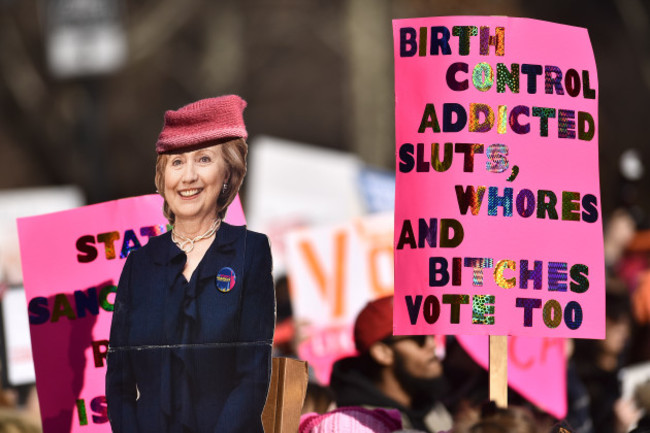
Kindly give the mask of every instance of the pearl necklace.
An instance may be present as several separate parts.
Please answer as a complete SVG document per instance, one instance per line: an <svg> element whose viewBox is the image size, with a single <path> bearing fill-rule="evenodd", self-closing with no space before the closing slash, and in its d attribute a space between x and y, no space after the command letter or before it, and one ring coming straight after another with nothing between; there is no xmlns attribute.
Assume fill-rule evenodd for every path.
<svg viewBox="0 0 650 433"><path fill-rule="evenodd" d="M185 236L181 235L176 232L175 228L176 227L172 228L172 233L171 237L173 242L186 254L193 250L195 242L205 239L209 238L215 234L219 228L221 224L221 219L217 218L208 230L204 233L194 238L189 238Z"/></svg>

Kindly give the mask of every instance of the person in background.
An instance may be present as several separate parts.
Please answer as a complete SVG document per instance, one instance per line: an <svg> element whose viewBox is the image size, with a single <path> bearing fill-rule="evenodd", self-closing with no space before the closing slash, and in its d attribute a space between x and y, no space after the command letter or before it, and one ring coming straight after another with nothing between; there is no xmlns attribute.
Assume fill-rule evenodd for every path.
<svg viewBox="0 0 650 433"><path fill-rule="evenodd" d="M310 413L303 415L300 422L298 433L391 433L401 429L402 425L400 417L400 413L396 410L385 410L380 408L372 410L360 407L344 407L324 414Z"/></svg>
<svg viewBox="0 0 650 433"><path fill-rule="evenodd" d="M358 356L341 359L334 364L331 376L330 386L335 393L337 406L356 406L394 408L401 412L404 428L413 428L433 433L450 429L452 425L452 418L440 400L445 391L444 380L441 361L436 354L434 338L430 336L393 336L393 297L389 296L371 302L358 314L354 327L354 338L356 347L359 352Z"/></svg>

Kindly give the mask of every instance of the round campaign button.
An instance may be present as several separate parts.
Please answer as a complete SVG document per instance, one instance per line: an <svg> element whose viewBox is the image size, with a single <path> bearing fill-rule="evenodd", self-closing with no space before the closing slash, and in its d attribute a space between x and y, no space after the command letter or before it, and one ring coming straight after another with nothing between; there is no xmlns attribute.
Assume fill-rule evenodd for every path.
<svg viewBox="0 0 650 433"><path fill-rule="evenodd" d="M225 293L230 291L234 287L235 283L236 276L234 270L228 267L224 267L218 271L215 282L216 288L221 292Z"/></svg>

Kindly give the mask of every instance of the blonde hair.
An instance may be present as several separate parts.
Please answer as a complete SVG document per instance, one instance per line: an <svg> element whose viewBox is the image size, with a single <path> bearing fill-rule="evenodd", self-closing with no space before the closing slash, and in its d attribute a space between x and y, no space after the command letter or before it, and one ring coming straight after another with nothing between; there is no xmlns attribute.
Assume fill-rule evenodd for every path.
<svg viewBox="0 0 650 433"><path fill-rule="evenodd" d="M225 179L226 189L222 191L216 202L217 218L224 219L229 206L234 200L240 188L247 171L247 165L246 161L248 146L245 140L241 138L239 138L223 142L206 142L203 147L207 147L215 145L219 145L221 150L221 154L226 164L227 175ZM156 162L155 175L155 183L158 193L164 198L163 213L170 223L174 225L175 217L169 206L164 194L165 178L164 172L170 155L169 153L158 154Z"/></svg>

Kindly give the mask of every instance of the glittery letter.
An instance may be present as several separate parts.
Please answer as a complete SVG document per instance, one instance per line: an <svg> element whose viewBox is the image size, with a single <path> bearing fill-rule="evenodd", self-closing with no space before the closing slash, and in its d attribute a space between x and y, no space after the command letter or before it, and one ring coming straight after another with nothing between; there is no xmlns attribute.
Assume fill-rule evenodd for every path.
<svg viewBox="0 0 650 433"><path fill-rule="evenodd" d="M448 69L446 75L446 81L448 86L451 90L458 91L463 91L468 89L468 78L461 81L456 81L456 76L459 71L467 73L468 71L468 63L457 62L451 64Z"/></svg>
<svg viewBox="0 0 650 433"><path fill-rule="evenodd" d="M88 424L88 422L85 405L85 400L83 399L77 399L76 401L76 405L78 413L79 420L79 424L83 426Z"/></svg>
<svg viewBox="0 0 650 433"><path fill-rule="evenodd" d="M417 34L415 29L410 27L400 28L400 57L412 57L416 54L417 50L417 46L416 37Z"/></svg>
<svg viewBox="0 0 650 433"><path fill-rule="evenodd" d="M97 241L103 243L105 247L105 253L106 259L115 259L116 255L115 254L114 242L120 238L119 232L115 231L114 232L102 233L97 236Z"/></svg>
<svg viewBox="0 0 650 433"><path fill-rule="evenodd" d="M433 132L440 132L440 128L438 120L436 114L434 104L430 103L426 103L425 107L421 122L417 133L422 133L426 131L427 128L431 128Z"/></svg>
<svg viewBox="0 0 650 433"><path fill-rule="evenodd" d="M398 250L403 248L406 243L412 249L417 248L415 237L412 226L410 220L407 219L403 221L402 229L400 233L400 236L397 247Z"/></svg>
<svg viewBox="0 0 650 433"><path fill-rule="evenodd" d="M548 262L548 291L565 292L567 291L567 286L565 282L567 281L567 274L566 272L568 267L566 262Z"/></svg>
<svg viewBox="0 0 650 433"><path fill-rule="evenodd" d="M503 216L508 217L512 217L513 201L513 188L504 188L504 196L498 196L498 187L489 187L488 194L488 215L493 216L497 216L497 208L502 205L503 209Z"/></svg>
<svg viewBox="0 0 650 433"><path fill-rule="evenodd" d="M76 243L76 247L79 252L85 254L78 254L77 259L79 263L88 263L93 261L97 258L98 254L97 250L94 246L95 240L92 235L86 235L78 238Z"/></svg>
<svg viewBox="0 0 650 433"><path fill-rule="evenodd" d="M452 260L452 285L455 286L460 286L462 282L462 259L459 257L454 257Z"/></svg>
<svg viewBox="0 0 650 433"><path fill-rule="evenodd" d="M463 227L460 222L454 219L441 219L440 224L440 248L454 248L458 246L462 243L464 236L464 231ZM453 237L450 237L450 229L453 230Z"/></svg>
<svg viewBox="0 0 650 433"><path fill-rule="evenodd" d="M126 258L130 252L139 249L141 245L138 239L133 230L130 229L125 231L123 243L120 255L120 258Z"/></svg>
<svg viewBox="0 0 650 433"><path fill-rule="evenodd" d="M481 26L480 31L480 55L489 55L489 46L491 45L495 47L495 55L500 56L504 56L505 52L505 27L495 27L495 35L491 37L489 27L485 26Z"/></svg>
<svg viewBox="0 0 650 433"><path fill-rule="evenodd" d="M443 304L451 304L450 315L450 323L454 324L458 324L460 321L460 304L469 304L469 295L462 295L444 294L442 299Z"/></svg>
<svg viewBox="0 0 650 433"><path fill-rule="evenodd" d="M418 54L421 58L422 57L426 56L427 36L427 30L429 30L425 27L420 27L419 32L419 50Z"/></svg>
<svg viewBox="0 0 650 433"><path fill-rule="evenodd" d="M597 199L594 195L590 194L586 194L582 199L582 205L583 209L582 216L582 220L589 223L593 223L598 220L598 216Z"/></svg>
<svg viewBox="0 0 650 433"><path fill-rule="evenodd" d="M47 322L50 318L50 312L48 308L48 299L44 297L35 297L30 300L28 305L29 321L30 325L39 325Z"/></svg>
<svg viewBox="0 0 650 433"><path fill-rule="evenodd" d="M419 219L418 242L418 248L425 248L425 242L430 247L436 247L437 229L437 218L430 218L428 226L425 219L421 218Z"/></svg>
<svg viewBox="0 0 650 433"><path fill-rule="evenodd" d="M575 111L570 110L558 109L558 138L569 138L574 139L576 136L575 129L576 125L575 120Z"/></svg>
<svg viewBox="0 0 650 433"><path fill-rule="evenodd" d="M510 113L509 118L509 123L511 130L520 135L530 133L530 124L528 123L522 124L519 122L519 118L522 114L529 118L530 114L530 110L529 107L520 105L514 107Z"/></svg>
<svg viewBox="0 0 650 433"><path fill-rule="evenodd" d="M94 286L86 290L86 292L79 290L75 291L74 294L75 303L76 307L77 317L81 318L86 316L86 309L93 315L99 315L99 305L98 301L97 290Z"/></svg>
<svg viewBox="0 0 650 433"><path fill-rule="evenodd" d="M431 154L432 155L431 162L433 167L435 171L439 172L443 172L448 170L452 164L453 158L453 143L449 142L444 144L444 156L443 161L440 161L440 154L439 147L440 147L438 143L431 143Z"/></svg>
<svg viewBox="0 0 650 433"><path fill-rule="evenodd" d="M573 221L580 221L580 195L578 192L574 192L562 191L562 220Z"/></svg>
<svg viewBox="0 0 650 433"><path fill-rule="evenodd" d="M157 236L165 232L165 226L163 225L154 225L156 226L152 226L142 227L140 230L140 235L149 239L153 237Z"/></svg>
<svg viewBox="0 0 650 433"><path fill-rule="evenodd" d="M527 189L523 189L517 194L516 205L517 211L520 216L527 218L531 216L535 211L535 195L531 190Z"/></svg>
<svg viewBox="0 0 650 433"><path fill-rule="evenodd" d="M462 185L455 185L455 189L460 212L462 215L466 214L469 207L471 207L471 213L474 215L478 215L482 202L486 188L485 186L478 186L475 191L474 185L468 185L464 191Z"/></svg>
<svg viewBox="0 0 650 433"><path fill-rule="evenodd" d="M474 103L470 103L469 118L469 132L487 132L491 130L494 124L494 113L492 109L489 105L485 104ZM484 121L482 122L479 121L480 114L483 114Z"/></svg>
<svg viewBox="0 0 650 433"><path fill-rule="evenodd" d="M493 259L489 258L478 258L466 257L464 261L464 266L473 268L473 286L482 287L483 285L483 268L493 268Z"/></svg>
<svg viewBox="0 0 650 433"><path fill-rule="evenodd" d="M429 287L441 287L446 285L449 281L448 263L446 259L442 257L429 257ZM438 275L440 276L438 279Z"/></svg>
<svg viewBox="0 0 650 433"><path fill-rule="evenodd" d="M456 103L444 103L443 106L443 132L460 132L464 128L467 123L467 114L464 108L460 104ZM453 117L454 113L456 116L456 123L453 122Z"/></svg>
<svg viewBox="0 0 650 433"><path fill-rule="evenodd" d="M544 219L546 214L548 214L548 218L552 220L558 220L558 215L555 207L557 203L557 198L555 194L551 191L545 190L538 190L537 203L538 201L537 213L536 217L540 219ZM547 203L546 198L549 198Z"/></svg>
<svg viewBox="0 0 650 433"><path fill-rule="evenodd" d="M497 63L497 70L496 74L497 80L497 93L505 93L505 89L506 85L507 85L511 92L515 94L519 93L520 86L519 76L520 78L519 65L520 64L514 63L511 64L511 70L509 71L504 63Z"/></svg>
<svg viewBox="0 0 650 433"><path fill-rule="evenodd" d="M503 144L493 144L488 146L486 155L488 159L486 162L486 170L492 173L500 173L508 169L509 165L508 157L509 150L507 146Z"/></svg>
<svg viewBox="0 0 650 433"><path fill-rule="evenodd" d="M494 73L492 68L487 62L482 62L477 64L474 68L472 75L472 80L475 88L480 91L485 92L489 90L492 86L494 82Z"/></svg>
<svg viewBox="0 0 650 433"><path fill-rule="evenodd" d="M475 26L454 26L452 29L452 34L459 37L459 55L468 55L470 51L470 37L478 35L478 28Z"/></svg>
<svg viewBox="0 0 650 433"><path fill-rule="evenodd" d="M542 74L542 69L541 65L521 64L521 72L527 75L527 94L536 94L537 88L537 77Z"/></svg>
<svg viewBox="0 0 650 433"><path fill-rule="evenodd" d="M424 151L424 143L417 143L416 160L416 172L429 172L430 167L430 163L425 160Z"/></svg>
<svg viewBox="0 0 650 433"><path fill-rule="evenodd" d="M114 311L114 303L109 302L108 299L109 294L117 292L117 286L113 285L103 287L100 291L99 298L99 302L102 309L108 312Z"/></svg>
<svg viewBox="0 0 650 433"><path fill-rule="evenodd" d="M417 295L414 300L412 296L408 295L405 299L411 325L416 325L418 316L422 302L422 295Z"/></svg>
<svg viewBox="0 0 650 433"><path fill-rule="evenodd" d="M578 137L580 140L589 141L594 137L595 133L595 124L593 118L589 113L580 111L578 113Z"/></svg>
<svg viewBox="0 0 650 433"><path fill-rule="evenodd" d="M107 404L105 396L97 396L91 400L90 406L92 411L95 413L92 417L94 424L101 424L105 423L109 421L107 413Z"/></svg>
<svg viewBox="0 0 650 433"><path fill-rule="evenodd" d="M495 303L495 296L489 295L474 295L472 301L473 310L472 313L472 323L477 324L494 325L495 321L494 315L494 305L488 305Z"/></svg>
<svg viewBox="0 0 650 433"><path fill-rule="evenodd" d="M432 295L428 295L425 300L423 309L423 313L425 320L428 324L433 324L438 320L440 313L440 305L439 301L437 297Z"/></svg>
<svg viewBox="0 0 650 433"><path fill-rule="evenodd" d="M541 290L542 286L542 281L543 261L534 260L534 267L532 270L528 268L529 260L520 260L520 289L528 289L528 280L533 280L533 288L536 290Z"/></svg>
<svg viewBox="0 0 650 433"><path fill-rule="evenodd" d="M540 137L548 137L548 118L556 118L556 110L552 108L538 107L533 107L532 114L536 117L540 117Z"/></svg>
<svg viewBox="0 0 650 433"><path fill-rule="evenodd" d="M584 70L582 71L583 87L583 97L586 99L595 99L596 95L596 94L595 90L590 87L589 71Z"/></svg>
<svg viewBox="0 0 650 433"><path fill-rule="evenodd" d="M581 325L583 320L583 312L579 302L571 301L566 305L564 313L564 319L565 323L569 329L574 330L578 329Z"/></svg>
<svg viewBox="0 0 650 433"><path fill-rule="evenodd" d="M575 69L569 69L565 75L565 86L567 93L572 97L577 97L580 93L581 89L581 85L580 76Z"/></svg>
<svg viewBox="0 0 650 433"><path fill-rule="evenodd" d="M65 316L72 320L76 318L75 314L65 294L61 293L55 296L52 310L52 315L51 322L53 323L58 321L61 316Z"/></svg>
<svg viewBox="0 0 650 433"><path fill-rule="evenodd" d="M543 320L547 327L552 328L557 328L561 324L562 318L562 310L561 306L558 301L551 299L545 303L543 310Z"/></svg>
<svg viewBox="0 0 650 433"><path fill-rule="evenodd" d="M516 271L516 262L512 260L501 260L496 263L494 274L494 279L496 284L500 287L506 289L510 289L516 287L516 278L514 277L507 279L503 275L505 267L506 268Z"/></svg>
<svg viewBox="0 0 650 433"><path fill-rule="evenodd" d="M507 131L507 106L503 105L499 105L498 107L497 124L497 132L500 134L505 134Z"/></svg>
<svg viewBox="0 0 650 433"><path fill-rule="evenodd" d="M100 340L98 341L93 341L92 343L94 363L95 367L99 368L104 366L104 359L106 358L109 341L107 340ZM104 348L104 350L101 349Z"/></svg>
<svg viewBox="0 0 650 433"><path fill-rule="evenodd" d="M449 44L449 40L451 35L449 29L443 26L431 26L431 32L430 55L439 55L439 49L441 50L443 55L448 55L452 54L451 49Z"/></svg>
<svg viewBox="0 0 650 433"><path fill-rule="evenodd" d="M464 169L463 167L464 172L473 172L474 162L474 155L478 153L478 154L482 154L484 152L484 148L483 144L469 143L456 143L454 148L455 153L464 153Z"/></svg>
<svg viewBox="0 0 650 433"><path fill-rule="evenodd" d="M536 298L532 299L526 298L516 298L516 307L524 308L524 314L523 327L533 327L533 309L540 308L542 304L542 300Z"/></svg>
<svg viewBox="0 0 650 433"><path fill-rule="evenodd" d="M400 146L399 151L400 162L399 165L399 169L401 173L407 173L413 170L415 166L414 152L414 148L413 144L409 143L405 143Z"/></svg>
<svg viewBox="0 0 650 433"><path fill-rule="evenodd" d="M587 291L589 287L588 272L589 270L587 265L581 264L576 264L571 267L570 272L571 277L574 282L570 282L570 290L575 293L583 293Z"/></svg>
<svg viewBox="0 0 650 433"><path fill-rule="evenodd" d="M555 66L547 65L545 68L545 94L553 94L554 89L557 95L563 95L564 91L562 85L562 72L559 67Z"/></svg>

